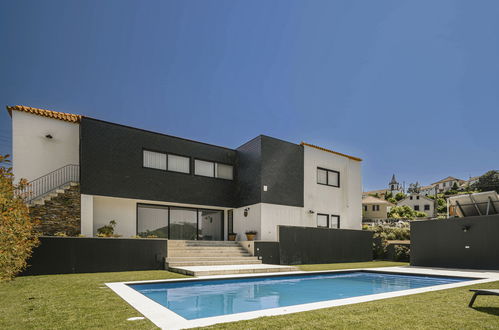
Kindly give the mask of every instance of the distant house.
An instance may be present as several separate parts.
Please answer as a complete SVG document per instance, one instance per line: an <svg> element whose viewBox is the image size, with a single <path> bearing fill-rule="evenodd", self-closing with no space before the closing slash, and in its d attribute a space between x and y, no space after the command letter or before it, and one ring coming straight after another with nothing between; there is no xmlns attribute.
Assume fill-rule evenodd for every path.
<svg viewBox="0 0 499 330"><path fill-rule="evenodd" d="M427 196L429 195L433 196L433 195L437 194L437 186L435 185L427 185L429 186L424 186L420 187L420 195Z"/></svg>
<svg viewBox="0 0 499 330"><path fill-rule="evenodd" d="M455 183L458 187L462 185L465 181L451 176L448 177L443 179L439 181L432 183L431 185L436 187L438 193L444 193L452 189Z"/></svg>
<svg viewBox="0 0 499 330"><path fill-rule="evenodd" d="M434 200L424 196L420 194L410 194L404 199L398 202L396 206L410 206L413 210L422 212L426 213L429 218L435 216L435 209Z"/></svg>
<svg viewBox="0 0 499 330"><path fill-rule="evenodd" d="M371 196L367 196L362 199L362 204L363 210L362 212L363 220L387 219L390 208L394 205L383 199L378 198Z"/></svg>

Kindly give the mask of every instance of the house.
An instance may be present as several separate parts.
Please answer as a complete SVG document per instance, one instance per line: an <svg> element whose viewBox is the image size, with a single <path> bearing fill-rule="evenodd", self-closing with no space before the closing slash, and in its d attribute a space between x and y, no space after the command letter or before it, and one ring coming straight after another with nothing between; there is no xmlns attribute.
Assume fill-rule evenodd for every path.
<svg viewBox="0 0 499 330"><path fill-rule="evenodd" d="M362 199L362 206L363 210L362 215L363 220L367 220L388 219L388 213L394 205L387 201L383 199L378 198L371 196L367 196Z"/></svg>
<svg viewBox="0 0 499 330"><path fill-rule="evenodd" d="M436 187L438 193L444 193L452 189L455 184L458 188L459 187L466 181L450 176L443 179L433 183L430 185Z"/></svg>
<svg viewBox="0 0 499 330"><path fill-rule="evenodd" d="M413 210L423 212L429 217L435 216L435 207L434 200L420 194L409 194L407 197L397 203L397 206L410 206Z"/></svg>
<svg viewBox="0 0 499 330"><path fill-rule="evenodd" d="M433 196L437 194L437 190L438 190L436 185L426 185L428 186L424 186L420 187L419 192L420 190L420 195L426 196L431 195L429 196Z"/></svg>
<svg viewBox="0 0 499 330"><path fill-rule="evenodd" d="M361 229L361 159L304 142L297 144L261 135L234 149L167 135L78 115L22 106L6 107L12 118L13 136L13 168L16 179L25 178L31 182L29 202L33 204L41 203L70 182L79 184L81 233L86 236L95 236L99 228L116 221L115 233L125 237L146 236L191 240L226 240L229 232L235 232L241 241L246 231L253 230L257 232L257 240L277 240L277 226L282 225L352 229Z"/></svg>

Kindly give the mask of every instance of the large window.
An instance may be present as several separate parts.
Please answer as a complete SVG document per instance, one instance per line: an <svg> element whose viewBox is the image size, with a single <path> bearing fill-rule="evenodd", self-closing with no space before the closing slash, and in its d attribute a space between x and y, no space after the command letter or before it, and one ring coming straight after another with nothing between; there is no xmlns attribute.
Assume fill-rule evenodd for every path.
<svg viewBox="0 0 499 330"><path fill-rule="evenodd" d="M317 227L319 227L328 228L329 224L329 216L326 214L317 214Z"/></svg>
<svg viewBox="0 0 499 330"><path fill-rule="evenodd" d="M165 170L167 169L166 165L167 161L166 154L145 150L143 152L143 166L148 168L152 168L156 169Z"/></svg>
<svg viewBox="0 0 499 330"><path fill-rule="evenodd" d="M340 187L340 174L338 171L330 170L322 168L317 168L317 183L320 184L327 185L335 187Z"/></svg>
<svg viewBox="0 0 499 330"><path fill-rule="evenodd" d="M195 168L194 173L201 176L212 177L230 180L233 180L233 166L231 165L224 164L207 161L196 159L195 162Z"/></svg>
<svg viewBox="0 0 499 330"><path fill-rule="evenodd" d="M137 235L143 237L155 237L186 240L223 240L224 216L222 210L188 208L146 204L137 204Z"/></svg>
<svg viewBox="0 0 499 330"><path fill-rule="evenodd" d="M168 170L171 171L185 173L190 173L190 158L188 157L180 156L176 155L168 154Z"/></svg>
<svg viewBox="0 0 499 330"><path fill-rule="evenodd" d="M143 150L143 166L149 168L164 170L190 174L190 157L181 156L170 154L151 151L147 150Z"/></svg>

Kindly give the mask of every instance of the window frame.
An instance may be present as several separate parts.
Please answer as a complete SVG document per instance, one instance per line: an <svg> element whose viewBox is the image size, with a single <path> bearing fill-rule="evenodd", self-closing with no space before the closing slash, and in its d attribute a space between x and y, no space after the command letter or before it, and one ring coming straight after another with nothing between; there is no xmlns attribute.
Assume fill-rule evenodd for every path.
<svg viewBox="0 0 499 330"><path fill-rule="evenodd" d="M424 208L423 206L424 211L430 211L431 206L429 205L431 204L424 204Z"/></svg>
<svg viewBox="0 0 499 330"><path fill-rule="evenodd" d="M329 228L329 214L319 213L317 213L316 220L317 229L318 228ZM319 216L326 216L326 226L319 226L319 220L318 222Z"/></svg>
<svg viewBox="0 0 499 330"><path fill-rule="evenodd" d="M329 223L329 227L327 228L334 229L340 229L341 217L340 215L335 214L331 214L329 218L330 219ZM337 227L335 228L331 227L332 223L332 218L334 218L332 217L337 218Z"/></svg>
<svg viewBox="0 0 499 330"><path fill-rule="evenodd" d="M232 164L221 162L206 159L195 157L193 159L193 170L192 172L194 176L209 178L227 181L234 181L235 175L235 168L234 164ZM213 163L214 164L213 169L213 176L208 176L197 174L196 173L196 160ZM232 168L232 179L228 179L219 177L216 176L217 172L217 164L225 165L233 167Z"/></svg>
<svg viewBox="0 0 499 330"><path fill-rule="evenodd" d="M340 188L341 184L340 179L341 178L340 173L339 171L329 169L321 167L317 167L316 172L316 180L317 184L324 185L332 187ZM332 172L337 174L338 180L338 185L329 184L329 172ZM320 183L318 177L318 171L321 170L326 171L326 183Z"/></svg>
<svg viewBox="0 0 499 330"><path fill-rule="evenodd" d="M153 170L164 172L176 173L186 175L191 175L192 173L192 157L185 155L176 153L161 151L153 149L147 148L142 148L142 166L140 166L144 169ZM151 152L164 154L166 157L166 170L144 166L144 151L148 151ZM173 171L168 169L168 155L170 155L188 158L189 160L189 173L185 172Z"/></svg>

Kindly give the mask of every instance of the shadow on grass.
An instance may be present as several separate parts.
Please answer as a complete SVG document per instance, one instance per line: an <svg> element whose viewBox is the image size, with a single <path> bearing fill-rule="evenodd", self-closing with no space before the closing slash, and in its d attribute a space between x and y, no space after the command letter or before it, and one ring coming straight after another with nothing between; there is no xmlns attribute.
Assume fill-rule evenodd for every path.
<svg viewBox="0 0 499 330"><path fill-rule="evenodd" d="M472 307L474 310L485 313L492 315L499 316L499 307Z"/></svg>

